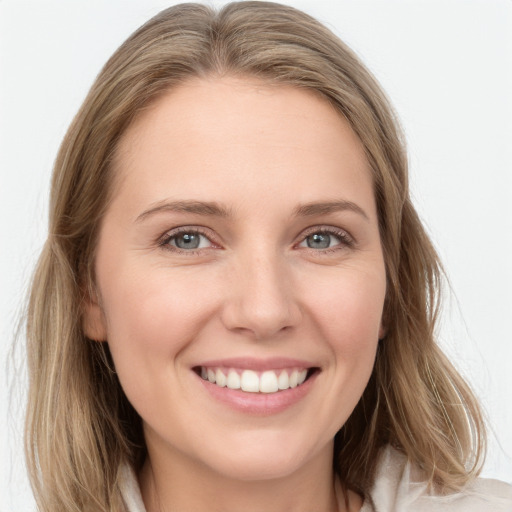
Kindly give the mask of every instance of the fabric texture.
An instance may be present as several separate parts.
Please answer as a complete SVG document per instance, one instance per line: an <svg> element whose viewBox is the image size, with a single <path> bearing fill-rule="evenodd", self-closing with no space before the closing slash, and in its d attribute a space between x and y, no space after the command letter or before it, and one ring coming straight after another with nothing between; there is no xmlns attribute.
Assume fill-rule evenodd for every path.
<svg viewBox="0 0 512 512"><path fill-rule="evenodd" d="M445 496L434 495L428 492L426 483L421 481L421 473L408 463L405 456L391 447L387 447L381 453L373 487L366 498L360 512L512 512L512 486L500 481L488 479L476 479L467 486L462 492ZM123 469L123 478L121 482L121 490L125 504L126 512L146 512L142 499L135 474L131 468L126 465ZM340 511L343 508L340 494Z"/></svg>

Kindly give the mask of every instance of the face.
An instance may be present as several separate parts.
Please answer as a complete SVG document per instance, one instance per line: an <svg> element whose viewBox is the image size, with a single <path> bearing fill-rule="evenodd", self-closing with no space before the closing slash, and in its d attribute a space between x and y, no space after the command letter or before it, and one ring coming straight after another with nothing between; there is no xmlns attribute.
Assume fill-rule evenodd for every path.
<svg viewBox="0 0 512 512"><path fill-rule="evenodd" d="M142 418L150 457L187 461L219 474L247 480L287 476L315 460L331 461L334 436L347 419L362 394L372 370L381 327L386 282L371 175L362 146L345 120L324 100L309 92L285 86L270 86L251 79L213 78L192 81L169 92L140 116L123 136L115 164L117 178L112 202L102 224L95 262L98 294L86 308L85 329L90 338L108 341L123 390Z"/></svg>

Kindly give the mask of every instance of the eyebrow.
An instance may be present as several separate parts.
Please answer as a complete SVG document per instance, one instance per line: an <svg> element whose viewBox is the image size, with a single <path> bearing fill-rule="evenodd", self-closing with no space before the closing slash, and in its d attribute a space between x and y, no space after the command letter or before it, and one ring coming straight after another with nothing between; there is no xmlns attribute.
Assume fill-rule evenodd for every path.
<svg viewBox="0 0 512 512"><path fill-rule="evenodd" d="M359 206L357 204L350 201L342 200L335 200L337 201L319 202L313 202L300 205L294 211L295 216L305 217L309 216L322 215L343 211L351 211L360 215L367 220L369 220L369 218L365 211Z"/></svg>
<svg viewBox="0 0 512 512"><path fill-rule="evenodd" d="M215 202L196 201L192 200L170 201L164 200L153 205L138 216L135 222L141 222L152 215L163 212L167 212L190 213L203 216L212 216L224 218L228 218L232 217L232 210ZM323 215L343 211L351 211L360 215L367 220L369 220L368 216L362 208L355 203L344 200L335 200L337 201L317 202L311 202L300 205L293 211L293 216L298 217L306 217L318 215Z"/></svg>
<svg viewBox="0 0 512 512"><path fill-rule="evenodd" d="M148 217L161 212L177 212L190 213L205 216L213 216L227 218L232 216L231 210L215 202L209 202L189 200L175 201L166 201L164 200L154 205L142 213L137 217L136 222L140 222L144 220Z"/></svg>

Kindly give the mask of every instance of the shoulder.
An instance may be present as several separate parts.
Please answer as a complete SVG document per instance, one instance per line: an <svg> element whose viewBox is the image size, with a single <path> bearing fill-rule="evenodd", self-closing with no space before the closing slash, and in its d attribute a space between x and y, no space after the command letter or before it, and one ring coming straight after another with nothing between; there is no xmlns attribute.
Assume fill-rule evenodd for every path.
<svg viewBox="0 0 512 512"><path fill-rule="evenodd" d="M503 512L512 512L512 486L500 481L479 478L474 480L460 492L444 496L436 495L429 491L425 482L418 478L418 472L407 461L405 456L392 448L388 446L382 453L379 461L374 484L360 512L478 512L482 511Z"/></svg>

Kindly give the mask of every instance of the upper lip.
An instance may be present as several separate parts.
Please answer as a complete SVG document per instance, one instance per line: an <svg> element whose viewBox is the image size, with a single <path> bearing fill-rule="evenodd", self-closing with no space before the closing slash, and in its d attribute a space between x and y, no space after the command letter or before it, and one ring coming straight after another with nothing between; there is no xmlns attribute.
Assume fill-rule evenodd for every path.
<svg viewBox="0 0 512 512"><path fill-rule="evenodd" d="M234 358L229 358L203 361L193 367L202 367L209 368L218 367L235 368L245 370L261 371L277 369L296 368L310 369L308 368L319 367L310 361L285 357L278 357L261 359L252 357L238 357Z"/></svg>

